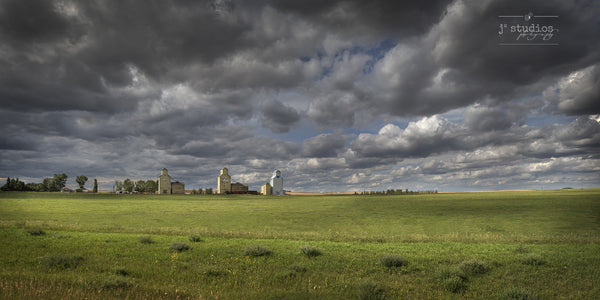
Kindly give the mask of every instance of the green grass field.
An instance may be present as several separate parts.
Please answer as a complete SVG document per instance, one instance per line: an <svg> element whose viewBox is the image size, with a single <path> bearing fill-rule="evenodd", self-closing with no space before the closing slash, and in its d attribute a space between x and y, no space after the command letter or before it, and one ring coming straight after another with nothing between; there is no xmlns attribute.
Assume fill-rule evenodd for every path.
<svg viewBox="0 0 600 300"><path fill-rule="evenodd" d="M39 193L0 193L0 299L103 299L118 298L141 299L358 299L524 299L528 296L540 299L572 298L581 299L600 299L600 189L389 196L297 196L275 197L252 196L136 195ZM270 255L258 256L247 255L248 246L258 245L271 251ZM385 255L402 261L396 266L386 267ZM190 248L180 252L172 249L175 242L186 243ZM315 256L306 255L306 249L314 249Z"/></svg>

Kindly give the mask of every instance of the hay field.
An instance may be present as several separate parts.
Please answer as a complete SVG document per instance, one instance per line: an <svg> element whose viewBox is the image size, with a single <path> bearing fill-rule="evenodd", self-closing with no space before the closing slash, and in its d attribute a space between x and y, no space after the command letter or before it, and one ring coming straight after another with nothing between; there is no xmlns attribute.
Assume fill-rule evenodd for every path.
<svg viewBox="0 0 600 300"><path fill-rule="evenodd" d="M599 298L600 258L600 190L554 190L390 196L363 196L359 195L274 197L237 195L224 196L168 195L63 194L55 193L0 193L0 235L3 241L0 264L0 298L100 299L115 298L146 299L150 298L177 299L290 299L509 298L517 295L544 298ZM254 248L270 250L268 255L254 256ZM404 262L388 267L389 259Z"/></svg>

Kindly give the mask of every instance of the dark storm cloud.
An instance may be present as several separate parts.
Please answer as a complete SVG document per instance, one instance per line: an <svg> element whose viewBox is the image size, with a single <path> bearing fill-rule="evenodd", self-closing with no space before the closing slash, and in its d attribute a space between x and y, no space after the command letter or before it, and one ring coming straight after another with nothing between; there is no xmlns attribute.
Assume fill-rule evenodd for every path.
<svg viewBox="0 0 600 300"><path fill-rule="evenodd" d="M600 123L596 120L591 119L587 117L580 117L568 124L548 126L544 128L532 130L527 133L528 136L527 143L520 143L521 154L526 156L539 158L562 157L580 155L590 158L598 158L600 154Z"/></svg>
<svg viewBox="0 0 600 300"><path fill-rule="evenodd" d="M123 62L132 63L153 77L160 77L172 65L186 65L192 62L209 62L243 48L248 41L244 40L243 34L250 26L239 19L223 17L206 1L176 1L170 2L150 1L140 5L135 1L93 1L80 4L81 12L91 24L89 31L95 45L83 53L84 57L98 66L106 65L110 67ZM118 47L103 47L102 45L118 45Z"/></svg>
<svg viewBox="0 0 600 300"><path fill-rule="evenodd" d="M512 122L505 111L498 107L484 107L479 106L468 108L463 115L465 126L474 131L487 131L504 130L508 128L512 125Z"/></svg>
<svg viewBox="0 0 600 300"><path fill-rule="evenodd" d="M589 114L596 114L600 113L600 65L596 64L580 70L575 71L560 79L553 85L549 87L544 91L543 95L545 99L550 101L557 106L558 111L568 114L574 115Z"/></svg>
<svg viewBox="0 0 600 300"><path fill-rule="evenodd" d="M309 157L333 157L337 155L345 146L346 142L346 138L339 134L321 134L317 136L307 139L302 143L302 155Z"/></svg>
<svg viewBox="0 0 600 300"><path fill-rule="evenodd" d="M0 113L6 132L0 140L0 176L41 178L58 172L97 173L105 186L118 178L153 178L165 166L180 180L209 188L221 167L230 165L241 181L264 182L263 173L278 167L294 178L288 182L301 190L399 187L392 185L407 182L417 187L442 183L448 186L501 186L505 184L577 181L599 169L600 59L600 6L594 1L369 1L141 1L0 1ZM556 46L507 47L498 45L499 14L522 15L527 13L557 15L554 25L559 28ZM589 185L600 181L596 178L580 180ZM552 175L562 169L569 174Z"/></svg>
<svg viewBox="0 0 600 300"><path fill-rule="evenodd" d="M310 105L308 109L307 115L319 125L336 128L343 127L350 127L354 125L357 117L357 113L360 112L363 105L355 95L351 93L332 93L323 97L316 98Z"/></svg>
<svg viewBox="0 0 600 300"><path fill-rule="evenodd" d="M294 108L286 106L279 101L273 99L267 100L261 103L260 110L262 114L261 118L263 126L267 128L271 129L271 131L277 133L281 133L288 132L300 119L300 115Z"/></svg>
<svg viewBox="0 0 600 300"><path fill-rule="evenodd" d="M70 21L58 12L51 1L35 1L27 0L23 1L13 0L6 0L0 8L0 32L5 42L22 43L26 45L31 42L38 43L48 42L68 36L72 29Z"/></svg>
<svg viewBox="0 0 600 300"><path fill-rule="evenodd" d="M369 100L378 114L390 114L399 116L430 115L482 101L502 101L543 92L540 88L599 59L599 40L591 37L600 35L596 17L599 11L596 5L575 4L559 1L555 3L541 2L524 4L520 2L487 2L455 1L449 6L440 20L418 39L401 41L374 64L371 78L367 77L356 86L363 94L359 98ZM561 29L559 39L560 45L555 47L521 47L499 46L497 29L499 25L498 16L505 14L522 14L532 9L544 14L559 15L558 25ZM597 93L592 89L578 101L589 108L592 99ZM593 84L592 79L585 83L590 89ZM315 119L322 122L328 118Z"/></svg>
<svg viewBox="0 0 600 300"><path fill-rule="evenodd" d="M230 20L219 16L207 2L149 2L142 5L134 1L94 1L78 3L42 1L3 1L2 13L7 16L1 23L4 54L0 59L4 71L0 79L1 86L0 95L9 108L24 110L34 109L113 111L136 108L137 103L150 95L134 95L119 90L134 83L134 69L150 77L149 81L159 80L169 82L169 70L192 64L207 63L241 49L245 43L242 34L249 26L238 20Z"/></svg>
<svg viewBox="0 0 600 300"><path fill-rule="evenodd" d="M300 1L269 1L270 5L282 11L298 14L343 35L375 35L381 38L393 37L397 38L424 33L432 24L438 21L445 8L452 1L430 1L426 2L410 1L387 1L383 0L371 1Z"/></svg>
<svg viewBox="0 0 600 300"><path fill-rule="evenodd" d="M265 137L255 136L249 128L234 126L224 126L212 128L206 130L202 136L198 138L191 138L185 144L167 148L167 152L177 155L189 155L193 157L206 158L211 158L232 164L242 164L253 159L289 160L293 158L299 150L299 146L295 143L277 140Z"/></svg>
<svg viewBox="0 0 600 300"><path fill-rule="evenodd" d="M8 126L8 128L5 128L6 132L0 136L0 150L36 150L38 145L36 141L31 139L31 136L12 126Z"/></svg>

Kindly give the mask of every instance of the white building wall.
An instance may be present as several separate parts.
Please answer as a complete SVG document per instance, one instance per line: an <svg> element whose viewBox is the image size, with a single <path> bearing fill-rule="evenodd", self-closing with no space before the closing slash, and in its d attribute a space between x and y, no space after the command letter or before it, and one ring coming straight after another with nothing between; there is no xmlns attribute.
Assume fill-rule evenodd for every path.
<svg viewBox="0 0 600 300"><path fill-rule="evenodd" d="M272 187L272 195L284 195L283 184L283 179L279 170L275 170L272 177L271 178L270 184Z"/></svg>

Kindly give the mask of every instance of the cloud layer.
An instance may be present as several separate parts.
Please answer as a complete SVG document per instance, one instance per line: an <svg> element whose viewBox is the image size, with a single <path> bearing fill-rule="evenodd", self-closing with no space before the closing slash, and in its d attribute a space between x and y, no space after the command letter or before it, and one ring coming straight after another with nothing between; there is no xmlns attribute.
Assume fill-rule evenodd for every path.
<svg viewBox="0 0 600 300"><path fill-rule="evenodd" d="M0 139L0 176L36 181L63 171L73 178L80 174L99 179L102 188L111 190L114 180L155 178L165 166L176 180L185 181L188 188L214 187L219 168L227 166L237 181L247 182L255 189L268 180L272 169L282 169L287 189L301 191L379 190L392 188L460 190L578 186L589 187L600 184L600 46L599 5L593 1L440 1L422 3L385 1L142 1L31 1L9 0L0 3L0 114L5 124ZM524 15L528 13L557 16L553 24L558 30L551 46L500 46L498 31L503 15Z"/></svg>

